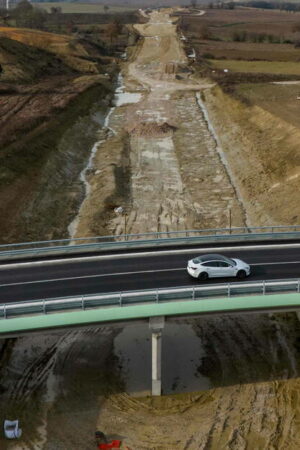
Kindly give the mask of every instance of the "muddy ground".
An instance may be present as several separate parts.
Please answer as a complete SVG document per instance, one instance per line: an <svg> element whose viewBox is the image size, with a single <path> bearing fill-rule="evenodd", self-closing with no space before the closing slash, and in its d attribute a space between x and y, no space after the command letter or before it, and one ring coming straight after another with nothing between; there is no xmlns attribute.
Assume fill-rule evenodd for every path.
<svg viewBox="0 0 300 450"><path fill-rule="evenodd" d="M192 320L183 324L192 328L198 347L194 354L192 383L187 378L183 390L195 390L189 394L176 394L178 362L176 349L180 344L180 323L176 324L178 332L171 340L174 355L166 372L174 372L174 378L169 378L165 390L174 394L156 398L148 397L149 381L146 370L138 377L144 391L138 397L128 395L128 391L139 391L131 374L133 357L150 359L150 341L145 332L143 343L148 350L141 355L120 347L120 340L127 330L111 329L105 327L19 339L3 349L4 364L1 373L1 412L20 417L24 431L23 443L14 446L0 441L2 447L12 450L29 449L95 449L94 430L101 429L111 437L121 438L124 448L157 450L188 449L265 449L298 449L300 444L298 399L299 385L299 323L295 314L277 315L225 316ZM264 187L276 182L273 173L280 171L274 163L274 171L265 172L251 139L256 116L244 116L244 108L222 94L209 80L199 79L195 76L167 10L150 14L149 23L135 26L142 37L122 71L123 77L119 79L119 97L104 119L92 165L86 176L87 195L81 206L73 233L77 236L125 232L124 218L115 216L114 207L123 205L128 215L127 232L164 231L197 227L228 225L228 210L232 209L233 225L265 223L274 205L263 200ZM243 178L245 172L237 165L241 160L255 181L247 184ZM140 342L140 334L131 329L132 342ZM235 146L235 159L230 144L240 142L241 138L245 147ZM276 206L282 205L280 196L273 196ZM272 155L264 153L269 162L273 163ZM265 113L255 110L259 118Z"/></svg>

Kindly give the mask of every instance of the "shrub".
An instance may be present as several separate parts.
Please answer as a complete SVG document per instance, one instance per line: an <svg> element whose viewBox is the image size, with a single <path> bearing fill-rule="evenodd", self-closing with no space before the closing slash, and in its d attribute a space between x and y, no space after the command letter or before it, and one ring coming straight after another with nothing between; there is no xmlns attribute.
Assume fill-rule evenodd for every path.
<svg viewBox="0 0 300 450"><path fill-rule="evenodd" d="M247 32L242 30L243 31L235 31L232 36L232 40L236 42L245 42L247 39Z"/></svg>
<svg viewBox="0 0 300 450"><path fill-rule="evenodd" d="M213 54L209 53L205 53L201 56L204 58L209 59L215 59L215 56Z"/></svg>

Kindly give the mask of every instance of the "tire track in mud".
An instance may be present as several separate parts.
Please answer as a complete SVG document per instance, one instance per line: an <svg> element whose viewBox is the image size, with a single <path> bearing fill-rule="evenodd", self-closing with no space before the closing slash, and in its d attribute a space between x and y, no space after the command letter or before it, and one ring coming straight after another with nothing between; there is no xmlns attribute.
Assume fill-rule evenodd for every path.
<svg viewBox="0 0 300 450"><path fill-rule="evenodd" d="M29 401L33 393L43 386L49 376L50 371L53 369L59 352L63 349L65 345L69 345L69 341L76 341L77 337L80 332L69 332L62 335L59 339L55 339L55 343L43 349L43 338L41 341L40 354L35 357L29 357L29 364L24 366L22 370L22 378L11 388L10 400L14 402L20 402L24 404Z"/></svg>

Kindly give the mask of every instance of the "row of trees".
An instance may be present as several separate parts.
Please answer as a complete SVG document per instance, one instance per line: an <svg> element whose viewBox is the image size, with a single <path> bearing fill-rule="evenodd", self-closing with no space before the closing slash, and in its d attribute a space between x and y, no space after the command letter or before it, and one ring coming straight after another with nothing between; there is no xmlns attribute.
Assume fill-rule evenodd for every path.
<svg viewBox="0 0 300 450"><path fill-rule="evenodd" d="M216 2L211 2L207 5L209 9L234 9L235 7L235 3L232 1L228 2L218 1ZM191 7L195 9L197 6L197 0L191 0L190 5Z"/></svg>
<svg viewBox="0 0 300 450"><path fill-rule="evenodd" d="M235 31L232 35L232 40L236 42L243 42L264 43L292 43L291 41L287 40L282 37L270 34L264 33L256 33L252 32L250 33L244 30L240 30L242 31Z"/></svg>
<svg viewBox="0 0 300 450"><path fill-rule="evenodd" d="M236 5L233 1L229 2L221 2L223 1L215 3L211 2L208 5L209 10L210 9L228 9L232 10L235 9L235 5Z"/></svg>
<svg viewBox="0 0 300 450"><path fill-rule="evenodd" d="M274 1L275 2L269 1L271 2L264 0L252 0L245 3L240 3L240 5L245 6L257 8L268 9L276 9L293 12L300 11L300 4L298 3L293 3L287 2L281 3Z"/></svg>

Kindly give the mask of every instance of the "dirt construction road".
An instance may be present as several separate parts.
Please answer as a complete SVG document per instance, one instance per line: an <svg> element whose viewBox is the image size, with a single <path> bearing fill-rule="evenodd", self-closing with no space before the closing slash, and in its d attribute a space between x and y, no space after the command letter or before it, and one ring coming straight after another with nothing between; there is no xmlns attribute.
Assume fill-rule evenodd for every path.
<svg viewBox="0 0 300 450"><path fill-rule="evenodd" d="M123 97L111 113L108 125L113 132L104 143L100 145L94 162L94 171L89 178L92 188L80 211L77 236L89 236L101 233L101 200L108 195L107 188L111 183L111 172L107 170L108 164L116 164L119 169L116 178L117 189L112 185L110 201L114 207L122 204L126 209L128 216L126 232L135 233L211 227L223 227L228 225L228 210L233 209L233 225L241 225L245 223L244 212L231 179L222 160L223 156L205 119L201 100L199 96L202 89L210 87L211 83L206 80L194 80L190 59L186 56L175 26L167 12L154 12L149 16L149 23L134 25L141 37L131 61L124 66L122 85ZM124 219L113 215L105 225L112 234L124 234ZM126 171L127 177L122 187L122 175ZM133 104L131 100L134 93L136 96ZM101 182L106 189L100 189Z"/></svg>

